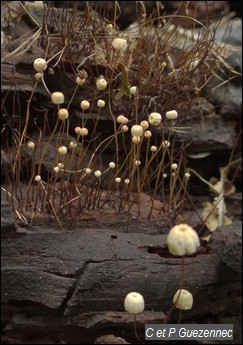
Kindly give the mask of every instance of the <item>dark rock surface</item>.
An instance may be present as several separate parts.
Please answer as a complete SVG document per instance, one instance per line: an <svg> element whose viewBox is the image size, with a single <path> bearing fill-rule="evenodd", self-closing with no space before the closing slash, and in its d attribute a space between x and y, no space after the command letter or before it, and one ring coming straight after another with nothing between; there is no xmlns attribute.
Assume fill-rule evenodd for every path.
<svg viewBox="0 0 243 345"><path fill-rule="evenodd" d="M5 192L1 191L1 236L8 236L11 234L16 232L16 225L15 223L13 211L11 206L9 202L5 200L4 193Z"/></svg>
<svg viewBox="0 0 243 345"><path fill-rule="evenodd" d="M3 309L4 334L21 340L17 343L27 342L36 332L43 338L54 333L59 339L69 343L82 343L95 341L98 332L107 329L124 329L123 333L117 333L129 341L131 337L133 317L125 313L123 304L126 293L136 290L143 294L146 304L146 311L138 316L138 330L142 336L144 323L151 323L166 318L163 313L170 309L174 292L178 289L179 279L181 272L181 259L170 256L165 246L166 235L152 235L116 232L115 230L99 229L68 231L63 232L52 230L46 231L36 228L26 233L13 234L2 239L2 285L1 289ZM237 292L241 290L241 276L223 264L216 253L205 253L185 258L184 274L187 288L193 293L195 308L184 314L184 320L196 320L200 316L201 321L212 309L216 315L225 315L225 311L238 315L240 311ZM176 318L176 314L171 317Z"/></svg>
<svg viewBox="0 0 243 345"><path fill-rule="evenodd" d="M229 267L239 273L242 273L242 221L235 221L230 225L226 227L220 227L216 229L213 233L210 239L210 245L213 251L218 254L221 260Z"/></svg>

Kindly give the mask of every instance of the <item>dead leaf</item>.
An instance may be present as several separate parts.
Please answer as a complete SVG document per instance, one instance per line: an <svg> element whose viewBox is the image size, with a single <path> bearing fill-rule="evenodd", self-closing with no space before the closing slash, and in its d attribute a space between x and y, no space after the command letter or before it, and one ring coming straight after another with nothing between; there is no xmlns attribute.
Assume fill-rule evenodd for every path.
<svg viewBox="0 0 243 345"><path fill-rule="evenodd" d="M206 202L205 205L203 212L202 217L205 223L205 224L210 232L214 232L217 228L219 225L218 219L219 219L218 211L218 207L219 203L217 203L217 199L216 197L214 203ZM225 215L226 211L227 212L226 206L223 202L223 212L224 210L223 225L225 226L230 225L232 222L230 218ZM208 235L201 238L203 240L208 241L211 235L211 234Z"/></svg>
<svg viewBox="0 0 243 345"><path fill-rule="evenodd" d="M224 185L223 185L223 183L220 179L220 181L213 177L212 177L209 182L212 184L213 188L210 189L215 193L216 193L220 194L222 190L223 187L224 186L224 192L224 196L232 195L236 190L236 188L230 181L226 180L224 181Z"/></svg>
<svg viewBox="0 0 243 345"><path fill-rule="evenodd" d="M120 69L121 75L121 85L119 90L115 97L116 100L119 100L123 95L130 96L130 88L131 86L128 81L128 76L126 68L122 63L119 63L118 66L119 71Z"/></svg>

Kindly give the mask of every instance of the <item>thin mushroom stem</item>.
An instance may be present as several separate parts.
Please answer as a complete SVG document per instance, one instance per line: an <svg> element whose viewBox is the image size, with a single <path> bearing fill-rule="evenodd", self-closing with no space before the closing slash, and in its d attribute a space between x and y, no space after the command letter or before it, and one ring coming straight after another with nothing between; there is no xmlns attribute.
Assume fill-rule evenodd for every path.
<svg viewBox="0 0 243 345"><path fill-rule="evenodd" d="M142 341L141 340L138 335L137 331L136 322L136 314L134 314L134 328L135 336L138 341Z"/></svg>
<svg viewBox="0 0 243 345"><path fill-rule="evenodd" d="M178 324L182 323L181 322L182 316L182 311L180 308L179 313Z"/></svg>
<svg viewBox="0 0 243 345"><path fill-rule="evenodd" d="M184 271L185 261L185 257L184 254L181 258L182 260L181 271L181 275L180 288L183 289L184 287L184 280L185 276Z"/></svg>

